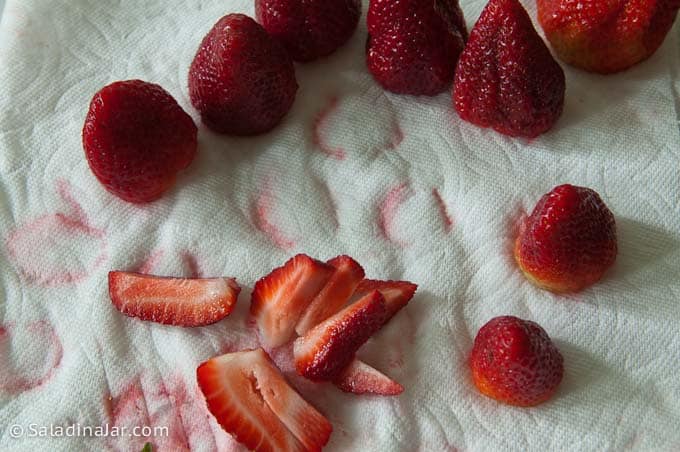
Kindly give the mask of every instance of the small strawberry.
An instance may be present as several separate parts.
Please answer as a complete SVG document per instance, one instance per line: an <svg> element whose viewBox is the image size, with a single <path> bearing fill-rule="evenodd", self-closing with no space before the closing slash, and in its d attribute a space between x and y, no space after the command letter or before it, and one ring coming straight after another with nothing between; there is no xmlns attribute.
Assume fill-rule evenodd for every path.
<svg viewBox="0 0 680 452"><path fill-rule="evenodd" d="M374 78L387 90L400 94L433 96L447 90L453 79L457 60L465 45L467 34L463 14L456 0L371 0L367 16L368 36L366 48L367 54L367 65Z"/></svg>
<svg viewBox="0 0 680 452"><path fill-rule="evenodd" d="M492 319L478 331L471 354L470 363L474 382L481 393L498 401L517 406L534 406L546 401L554 394L563 377L564 368L562 356L545 331L537 323L510 316L505 316Z"/></svg>
<svg viewBox="0 0 680 452"><path fill-rule="evenodd" d="M139 80L115 82L101 89L92 99L82 132L82 141L88 163L95 176L109 192L128 202L141 203L154 201L173 185L178 172L188 167L197 152L197 129L192 119L162 87Z"/></svg>
<svg viewBox="0 0 680 452"><path fill-rule="evenodd" d="M353 296L354 299L360 298L377 289L384 297L387 314L385 323L391 319L394 315L407 305L414 295L418 287L416 284L406 281L382 281L378 280L364 279L358 286Z"/></svg>
<svg viewBox="0 0 680 452"><path fill-rule="evenodd" d="M200 113L204 123L213 130L219 133L239 135L253 135L267 132L279 124L293 104L298 86L292 61L281 44L276 41L254 20L242 14L231 14L221 18L203 40L191 65L189 75L189 91L192 104Z"/></svg>
<svg viewBox="0 0 680 452"><path fill-rule="evenodd" d="M263 451L320 451L328 441L333 428L325 417L303 399L286 381L267 354L261 349L226 354L213 358L201 364L197 370L197 379L199 387L204 395L209 410L224 429L250 450Z"/></svg>
<svg viewBox="0 0 680 452"><path fill-rule="evenodd" d="M220 321L232 312L241 289L233 278L221 278L199 279L160 277L136 273L113 271L108 274L109 292L113 305L125 315L159 323L188 327L204 326Z"/></svg>
<svg viewBox="0 0 680 452"><path fill-rule="evenodd" d="M600 280L607 269L613 265L617 254L617 244L615 218L596 192L591 189L569 185L561 185L542 197L531 214L521 226L519 235L516 241L514 253L516 261L529 280L540 287L556 292L574 292L582 290Z"/></svg>
<svg viewBox="0 0 680 452"><path fill-rule="evenodd" d="M334 384L343 391L356 394L368 394L388 396L399 395L405 390L401 385L367 364L355 358L342 372L335 380Z"/></svg>
<svg viewBox="0 0 680 452"><path fill-rule="evenodd" d="M680 8L680 0L537 0L538 19L557 55L565 62L588 71L606 74L624 70L650 57L660 47L673 24Z"/></svg>
<svg viewBox="0 0 680 452"><path fill-rule="evenodd" d="M491 127L502 134L532 138L544 133L553 126L562 113L565 93L565 77L563 71L535 30L530 18L518 0L490 0L471 32L467 45L458 62L454 86L453 98L455 107L461 118L481 127Z"/></svg>
<svg viewBox="0 0 680 452"><path fill-rule="evenodd" d="M293 59L298 61L305 62L314 60L332 53L348 41L356 29L361 12L361 0L255 0L255 7L256 17L258 21L272 37L281 41Z"/></svg>
<svg viewBox="0 0 680 452"><path fill-rule="evenodd" d="M262 278L256 283L252 293L251 304L251 313L257 324L264 343L269 347L277 347L286 343L292 338L295 328L303 312L322 289L334 272L333 267L313 259L303 254L299 254L288 261L281 267L274 270L268 275Z"/></svg>

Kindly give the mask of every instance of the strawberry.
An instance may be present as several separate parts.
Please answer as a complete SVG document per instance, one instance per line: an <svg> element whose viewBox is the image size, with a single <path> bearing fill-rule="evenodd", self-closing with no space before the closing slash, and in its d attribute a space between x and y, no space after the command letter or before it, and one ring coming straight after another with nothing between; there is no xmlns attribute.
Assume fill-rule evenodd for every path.
<svg viewBox="0 0 680 452"><path fill-rule="evenodd" d="M311 329L306 335L295 340L294 345L294 354L296 369L299 374L313 381L331 381L338 377L343 370L353 361L356 351L376 332L383 326L387 315L384 298L378 291L373 291L358 301Z"/></svg>
<svg viewBox="0 0 680 452"><path fill-rule="evenodd" d="M454 76L456 62L465 45L467 34L463 14L456 0L370 0L367 19L368 35L366 48L368 69L376 80L386 89L399 94L422 95L432 96L443 92L450 86Z"/></svg>
<svg viewBox="0 0 680 452"><path fill-rule="evenodd" d="M263 451L320 451L328 441L333 428L326 418L304 400L286 381L267 354L261 349L232 353L213 358L201 364L197 370L198 384L205 398L209 410L224 429L250 450Z"/></svg>
<svg viewBox="0 0 680 452"><path fill-rule="evenodd" d="M556 292L574 292L582 290L600 280L607 269L614 264L617 253L617 244L615 218L596 192L591 189L569 185L561 185L542 197L531 214L522 225L515 246L514 255L521 269L530 280L540 287Z"/></svg>
<svg viewBox="0 0 680 452"><path fill-rule="evenodd" d="M377 289L384 297L387 314L385 324L412 299L417 289L417 285L406 281L385 281L364 279L358 286L354 294L354 298L360 298Z"/></svg>
<svg viewBox="0 0 680 452"><path fill-rule="evenodd" d="M111 271L108 276L110 298L114 306L125 315L164 324L188 327L204 326L218 322L230 314L234 307L241 289L233 278L214 278L206 279L162 277L129 272Z"/></svg>
<svg viewBox="0 0 680 452"><path fill-rule="evenodd" d="M371 394L389 396L401 394L404 390L403 386L383 374L367 364L355 358L342 372L333 383L343 391L356 394Z"/></svg>
<svg viewBox="0 0 680 452"><path fill-rule="evenodd" d="M139 80L116 82L108 85L95 94L90 104L82 132L82 140L86 158L90 168L98 180L109 192L126 201L134 203L144 203L156 200L174 184L177 173L190 165L197 151L197 129L191 117L182 109L171 95L160 86Z"/></svg>
<svg viewBox="0 0 680 452"><path fill-rule="evenodd" d="M288 261L281 267L274 270L256 283L252 293L251 304L251 314L255 319L265 345L272 348L285 344L293 335L296 326L303 312L322 289L333 273L333 267L313 259L303 254L299 254Z"/></svg>
<svg viewBox="0 0 680 452"><path fill-rule="evenodd" d="M361 0L255 0L255 11L257 20L272 37L281 41L293 59L302 62L308 62L330 54L347 42L354 32L357 26L361 12Z"/></svg>
<svg viewBox="0 0 680 452"><path fill-rule="evenodd" d="M534 406L546 401L554 394L563 376L564 369L562 356L545 331L537 323L510 316L493 318L479 330L475 339L470 359L470 364L474 382L481 393L498 401L517 406Z"/></svg>
<svg viewBox="0 0 680 452"><path fill-rule="evenodd" d="M592 0L537 0L538 20L559 58L567 63L588 71L606 74L624 70L650 57L659 48L672 26L680 8L680 0L616 0L612 1Z"/></svg>
<svg viewBox="0 0 680 452"><path fill-rule="evenodd" d="M358 285L364 277L364 270L355 260L348 256L342 255L328 261L327 264L335 269L331 277L324 287L310 304L302 316L296 327L296 331L299 335L303 335L313 327L339 311L346 303L350 298Z"/></svg>
<svg viewBox="0 0 680 452"><path fill-rule="evenodd" d="M458 62L455 79L453 97L455 107L461 118L481 127L491 127L502 134L532 138L544 133L552 127L562 113L565 93L565 77L563 71L537 33L527 13L518 0L490 0L471 32L467 45Z"/></svg>
<svg viewBox="0 0 680 452"><path fill-rule="evenodd" d="M220 19L203 40L191 65L189 75L189 91L192 104L200 112L203 122L211 129L218 133L238 135L254 135L264 133L275 127L292 107L298 87L293 63L283 47L252 19L242 14L231 14Z"/></svg>

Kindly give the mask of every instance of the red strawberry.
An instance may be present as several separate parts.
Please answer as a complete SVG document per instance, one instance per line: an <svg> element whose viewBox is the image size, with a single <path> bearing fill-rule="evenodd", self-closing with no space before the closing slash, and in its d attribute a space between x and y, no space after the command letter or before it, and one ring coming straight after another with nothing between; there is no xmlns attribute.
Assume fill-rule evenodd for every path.
<svg viewBox="0 0 680 452"><path fill-rule="evenodd" d="M475 339L470 360L474 383L481 393L501 402L518 406L534 406L546 401L554 394L563 376L564 369L562 356L545 331L537 323L510 316L495 317L480 329Z"/></svg>
<svg viewBox="0 0 680 452"><path fill-rule="evenodd" d="M399 384L364 362L354 359L342 372L334 382L337 387L346 392L357 394L371 394L389 396L401 394L405 389Z"/></svg>
<svg viewBox="0 0 680 452"><path fill-rule="evenodd" d="M291 388L267 354L261 349L221 355L201 364L197 370L198 384L205 397L208 408L223 428L249 449L259 451L320 451L327 442L333 429L328 420Z"/></svg>
<svg viewBox="0 0 680 452"><path fill-rule="evenodd" d="M616 0L612 1L592 0L537 0L538 18L557 55L565 62L588 71L606 74L624 70L650 57L659 48L672 26L680 7L680 0Z"/></svg>
<svg viewBox="0 0 680 452"><path fill-rule="evenodd" d="M364 277L364 270L355 260L348 256L339 256L326 263L335 269L333 274L327 283L311 303L302 316L296 327L296 332L302 336L313 327L339 311L346 303L350 298L358 285Z"/></svg>
<svg viewBox="0 0 680 452"><path fill-rule="evenodd" d="M417 285L406 281L384 281L365 279L360 283L355 292L354 298L362 297L371 292L377 290L382 294L385 300L387 315L385 323L388 321L412 299L417 289Z"/></svg>
<svg viewBox="0 0 680 452"><path fill-rule="evenodd" d="M257 323L264 342L268 347L277 347L289 341L293 335L296 326L303 312L322 289L333 273L333 267L313 259L303 254L299 254L288 261L281 267L274 270L268 275L258 281L253 290L251 302L251 312Z"/></svg>
<svg viewBox="0 0 680 452"><path fill-rule="evenodd" d="M358 301L316 326L304 336L297 339L294 343L294 354L296 369L300 375L315 381L327 381L334 380L352 361L357 350L376 332L381 328L385 321L387 315L383 296L378 291L374 291Z"/></svg>
<svg viewBox="0 0 680 452"><path fill-rule="evenodd" d="M221 278L199 279L163 277L128 272L110 271L108 277L110 297L115 307L125 315L164 324L192 327L208 325L220 321L232 312L241 289L233 278Z"/></svg>
<svg viewBox="0 0 680 452"><path fill-rule="evenodd" d="M95 176L109 192L128 202L142 203L156 200L173 185L178 172L188 167L197 152L197 129L192 119L162 87L139 80L113 82L95 94L91 102L82 133L83 146L88 163Z"/></svg>
<svg viewBox="0 0 680 452"><path fill-rule="evenodd" d="M463 14L456 0L370 0L368 15L367 66L374 77L385 89L399 94L422 95L435 95L447 90L453 79L457 60L465 45L467 34Z"/></svg>
<svg viewBox="0 0 680 452"><path fill-rule="evenodd" d="M313 60L330 54L347 42L354 32L357 26L361 12L361 0L255 0L255 10L257 20L267 31L272 36L282 42L293 59L304 62Z"/></svg>
<svg viewBox="0 0 680 452"><path fill-rule="evenodd" d="M597 282L615 261L617 253L616 227L614 216L595 191L588 188L572 186L567 184L556 187L549 193L543 196L522 226L516 242L514 252L516 261L529 280L540 287L556 292L574 292L579 291Z"/></svg>
<svg viewBox="0 0 680 452"><path fill-rule="evenodd" d="M530 18L518 0L490 0L472 30L466 47L459 60L455 79L453 96L455 107L461 118L481 127L490 127L506 135L533 138L549 130L559 118L563 109L565 90L565 77L561 68L535 30Z"/></svg>
<svg viewBox="0 0 680 452"><path fill-rule="evenodd" d="M200 112L204 123L213 130L219 133L239 135L253 135L267 132L279 124L293 104L298 86L292 61L283 47L252 19L242 14L231 14L221 18L204 39L192 63L189 74L189 88L192 104Z"/></svg>

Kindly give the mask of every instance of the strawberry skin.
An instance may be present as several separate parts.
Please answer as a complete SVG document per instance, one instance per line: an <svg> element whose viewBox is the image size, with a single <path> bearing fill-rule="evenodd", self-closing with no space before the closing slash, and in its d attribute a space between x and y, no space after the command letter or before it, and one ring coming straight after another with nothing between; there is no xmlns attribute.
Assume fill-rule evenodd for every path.
<svg viewBox="0 0 680 452"><path fill-rule="evenodd" d="M403 386L388 377L367 364L355 358L342 372L333 383L344 392L356 394L367 394L389 396L400 395L404 390Z"/></svg>
<svg viewBox="0 0 680 452"><path fill-rule="evenodd" d="M109 292L113 305L125 315L164 324L188 327L204 326L218 322L230 314L234 308L241 289L233 278L213 278L207 279L162 277L129 272L111 271L108 276Z"/></svg>
<svg viewBox="0 0 680 452"><path fill-rule="evenodd" d="M448 89L453 79L457 60L465 45L467 34L463 14L456 0L371 0L367 16L368 36L366 48L368 69L376 80L387 90L400 94L433 96Z"/></svg>
<svg viewBox="0 0 680 452"><path fill-rule="evenodd" d="M613 215L596 192L588 188L572 186L567 184L556 187L549 193L543 196L521 227L515 246L514 255L521 269L532 282L540 287L556 292L577 292L597 282L614 263L617 255L617 243L615 219Z"/></svg>
<svg viewBox="0 0 680 452"><path fill-rule="evenodd" d="M134 203L144 203L156 200L173 185L178 172L188 167L197 152L197 129L192 119L178 104L173 97L160 86L139 80L117 81L106 86L94 95L82 130L82 142L89 166L97 179L109 192L126 201Z"/></svg>
<svg viewBox="0 0 680 452"><path fill-rule="evenodd" d="M545 331L537 323L510 316L495 317L480 329L475 339L470 359L473 381L481 393L498 401L512 405L525 407L538 405L550 399L557 389L562 379L564 371L563 358Z"/></svg>
<svg viewBox="0 0 680 452"><path fill-rule="evenodd" d="M328 441L333 428L326 418L304 400L286 381L267 354L261 349L227 354L213 358L201 364L197 370L197 381L206 401L209 410L224 429L250 450L261 451L320 451Z"/></svg>
<svg viewBox="0 0 680 452"><path fill-rule="evenodd" d="M549 130L559 118L563 110L565 91L565 75L534 28L530 18L518 0L490 0L471 32L467 45L458 62L454 85L453 99L455 108L462 119L484 128L490 127L500 133L515 137L533 138Z"/></svg>
<svg viewBox="0 0 680 452"><path fill-rule="evenodd" d="M661 45L675 21L680 4L680 0L617 0L613 1L591 0L537 0L538 19L556 54L567 63L588 71L607 74L624 70L650 57Z"/></svg>
<svg viewBox="0 0 680 452"><path fill-rule="evenodd" d="M278 125L293 105L298 87L293 62L281 44L276 41L254 20L242 14L231 14L220 19L203 40L191 65L189 73L189 91L192 104L200 112L203 122L215 132L236 135L253 135L265 133Z"/></svg>
<svg viewBox="0 0 680 452"><path fill-rule="evenodd" d="M299 374L313 381L331 381L338 377L343 370L351 363L357 350L376 332L384 325L387 314L383 296L377 291L373 291L358 301L316 326L304 336L294 340L294 353L296 369Z"/></svg>
<svg viewBox="0 0 680 452"><path fill-rule="evenodd" d="M348 41L356 29L361 13L361 0L255 0L255 11L257 20L271 36L283 43L292 58L297 61L306 62L314 60L332 53Z"/></svg>
<svg viewBox="0 0 680 452"><path fill-rule="evenodd" d="M385 323L390 320L393 316L409 303L415 294L418 286L416 284L406 281L387 281L364 279L358 286L354 294L354 298L360 298L377 289L384 297L387 314Z"/></svg>
<svg viewBox="0 0 680 452"><path fill-rule="evenodd" d="M322 289L334 272L333 267L313 259L303 254L299 254L257 282L253 290L251 301L251 314L256 321L263 341L267 347L277 347L289 341L293 335L296 326L303 312Z"/></svg>

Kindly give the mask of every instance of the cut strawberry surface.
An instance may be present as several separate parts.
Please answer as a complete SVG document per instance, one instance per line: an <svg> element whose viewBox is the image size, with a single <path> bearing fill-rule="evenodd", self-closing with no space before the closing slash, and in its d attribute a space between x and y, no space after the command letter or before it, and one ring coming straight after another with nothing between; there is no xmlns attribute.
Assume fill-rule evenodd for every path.
<svg viewBox="0 0 680 452"><path fill-rule="evenodd" d="M241 289L233 278L211 278L207 279L163 277L129 272L111 271L108 276L110 297L114 306L125 315L164 324L191 327L208 325L220 321L232 312Z"/></svg>
<svg viewBox="0 0 680 452"><path fill-rule="evenodd" d="M213 358L201 364L197 370L198 384L205 398L209 410L224 429L250 450L261 451L320 451L327 442L332 431L332 426L325 417L303 399L286 381L264 350L261 349L232 353Z"/></svg>
<svg viewBox="0 0 680 452"><path fill-rule="evenodd" d="M313 259L303 254L299 254L288 261L283 266L276 269L256 283L252 294L251 305L251 313L255 319L265 346L273 348L282 345L291 339L297 324L303 312L322 289L333 273L333 267Z"/></svg>
<svg viewBox="0 0 680 452"><path fill-rule="evenodd" d="M388 396L399 395L404 391L404 387L376 369L355 358L342 372L334 382L336 386L345 392L357 394L371 394Z"/></svg>
<svg viewBox="0 0 680 452"><path fill-rule="evenodd" d="M346 304L365 275L363 268L355 260L348 256L343 255L330 260L326 263L336 269L324 287L314 299L303 314L295 329L299 335L303 335L312 328L340 310Z"/></svg>
<svg viewBox="0 0 680 452"><path fill-rule="evenodd" d="M354 294L355 299L362 297L371 292L377 290L383 295L388 315L387 314L386 322L390 320L397 312L407 305L414 295L418 286L410 282L404 281L382 281L378 280L364 279L358 286Z"/></svg>

